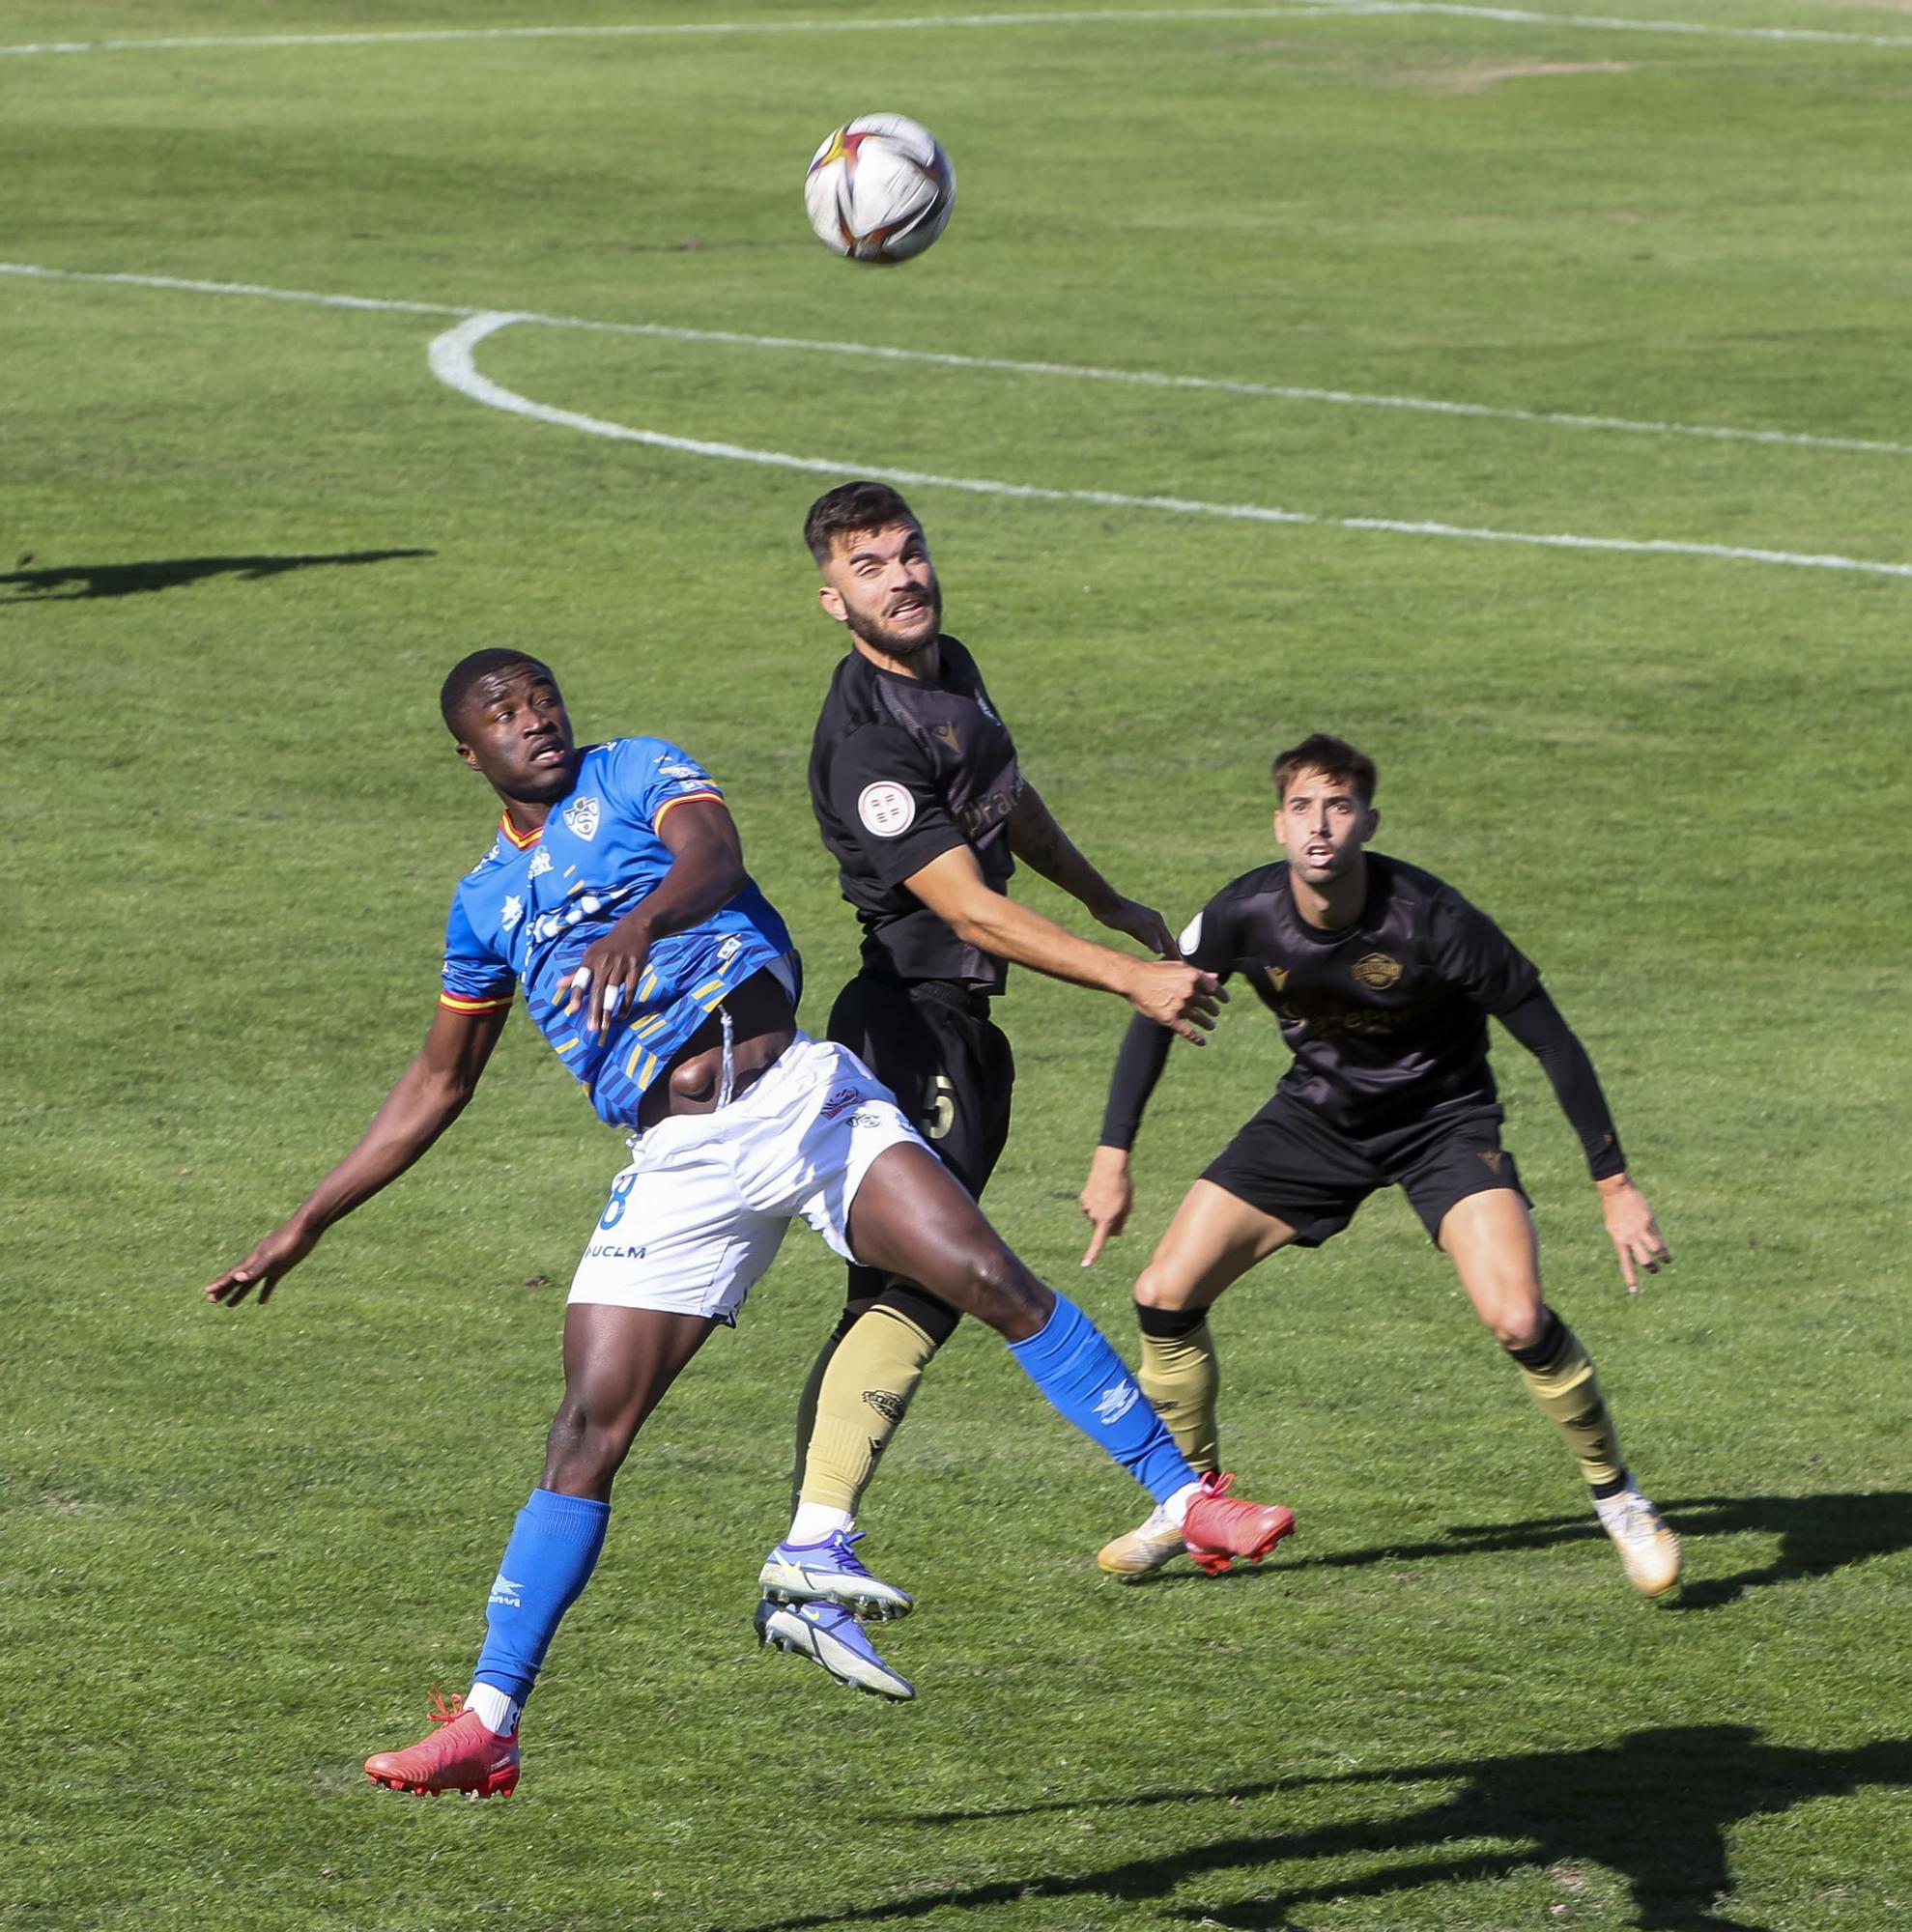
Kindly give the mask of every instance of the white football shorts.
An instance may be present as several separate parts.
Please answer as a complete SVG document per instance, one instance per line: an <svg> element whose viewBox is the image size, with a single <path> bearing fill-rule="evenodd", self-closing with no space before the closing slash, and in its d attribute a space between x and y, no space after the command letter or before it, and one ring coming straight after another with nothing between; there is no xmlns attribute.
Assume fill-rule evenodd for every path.
<svg viewBox="0 0 1912 1932"><path fill-rule="evenodd" d="M737 1099L708 1114L669 1116L632 1143L633 1160L613 1181L609 1202L574 1275L569 1300L688 1314L733 1322L752 1286L770 1266L791 1219L801 1216L844 1261L853 1261L846 1235L850 1205L872 1160L898 1144L928 1145L901 1113L889 1090L846 1047L800 1035L760 1079Z"/></svg>

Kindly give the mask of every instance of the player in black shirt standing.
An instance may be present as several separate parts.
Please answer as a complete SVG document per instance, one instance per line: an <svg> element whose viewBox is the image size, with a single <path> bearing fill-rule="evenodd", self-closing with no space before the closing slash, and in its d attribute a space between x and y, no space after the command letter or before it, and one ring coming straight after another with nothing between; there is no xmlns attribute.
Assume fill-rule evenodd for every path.
<svg viewBox="0 0 1912 1932"><path fill-rule="evenodd" d="M862 967L835 1002L827 1034L864 1058L972 1195L980 1196L1006 1143L1013 1074L1011 1047L988 1014L1009 961L1126 997L1166 1042L1171 1029L1199 1043L1217 1010L1214 976L1179 961L1159 914L1117 893L1073 845L1018 768L1015 748L964 645L942 632L939 587L922 526L900 495L879 482L848 482L812 505L804 536L822 573L821 608L847 628L852 648L838 666L815 730L809 783L819 828L863 927ZM823 1595L876 1617L903 1614L912 1600L864 1570L852 1548L858 1502L931 1356L956 1325L957 1311L915 1282L851 1264L845 1312L813 1367L799 1411L796 1512L788 1534L765 1561L759 1580L766 1597L788 1603ZM1071 895L1101 923L1167 956L1146 959L1079 938L1004 894L1018 858ZM1270 1506L1265 1550L1293 1524L1291 1513Z"/></svg>
<svg viewBox="0 0 1912 1932"><path fill-rule="evenodd" d="M1586 1350L1543 1296L1533 1230L1512 1157L1499 1146L1501 1113L1488 1061L1488 1014L1540 1059L1567 1118L1580 1135L1628 1292L1669 1259L1647 1201L1631 1179L1592 1065L1526 958L1486 916L1433 874L1364 850L1377 826L1374 763L1343 740L1317 733L1275 760L1276 834L1289 858L1241 876L1216 895L1181 937L1183 956L1221 977L1241 973L1275 1017L1295 1058L1270 1099L1192 1185L1134 1288L1144 1341L1140 1382L1195 1468L1215 1469L1216 1364L1206 1311L1241 1273L1284 1246L1315 1247L1345 1227L1369 1192L1397 1183L1455 1267L1475 1308L1573 1451L1631 1582L1652 1597L1680 1579L1680 1545L1629 1477ZM1081 1208L1095 1227L1084 1265L1124 1227L1132 1202L1128 1151L1166 1056L1168 1035L1139 1019L1126 1037ZM1183 1551L1183 1542L1154 1518L1099 1552L1103 1569L1145 1576Z"/></svg>

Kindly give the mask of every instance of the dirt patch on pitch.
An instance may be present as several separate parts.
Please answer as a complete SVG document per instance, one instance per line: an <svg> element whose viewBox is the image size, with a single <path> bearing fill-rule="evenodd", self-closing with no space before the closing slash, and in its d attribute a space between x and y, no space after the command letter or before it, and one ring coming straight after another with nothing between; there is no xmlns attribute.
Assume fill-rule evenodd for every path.
<svg viewBox="0 0 1912 1932"><path fill-rule="evenodd" d="M1427 90L1459 94L1475 94L1508 81L1530 79L1630 72L1634 64L1618 62L1590 62L1581 63L1524 61L1520 62L1475 62L1457 68L1402 75L1403 83Z"/></svg>

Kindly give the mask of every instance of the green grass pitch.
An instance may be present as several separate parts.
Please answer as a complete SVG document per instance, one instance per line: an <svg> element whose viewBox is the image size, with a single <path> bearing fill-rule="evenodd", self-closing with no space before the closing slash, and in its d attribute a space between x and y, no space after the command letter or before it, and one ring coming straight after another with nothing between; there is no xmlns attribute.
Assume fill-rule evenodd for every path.
<svg viewBox="0 0 1912 1932"><path fill-rule="evenodd" d="M1912 639L1912 23L1891 0L1613 0L1643 26L1519 10L1023 6L996 0L8 0L0 9L0 648L6 659L0 1464L0 1932L603 1932L883 1928L1888 1928L1912 1923L1912 1454L1907 1454L1908 639ZM810 727L836 648L797 530L823 475L600 435L492 408L433 376L427 349L471 312L650 327L648 334L514 322L472 352L484 380L546 409L665 437L1047 492L919 487L956 633L974 644L1037 782L1103 869L1177 920L1269 851L1267 759L1308 728L1342 729L1381 761L1384 848L1451 876L1531 950L1593 1053L1678 1266L1625 1297L1571 1135L1524 1055L1498 1051L1553 1294L1593 1347L1636 1467L1688 1539L1683 1605L1634 1600L1555 1443L1396 1198L1322 1253L1274 1263L1224 1304L1224 1448L1248 1489L1294 1504L1302 1535L1261 1573L1119 1588L1091 1560L1138 1503L973 1328L937 1362L868 1511L875 1566L921 1594L884 1644L922 1694L887 1708L751 1643L754 1568L783 1523L792 1395L837 1303L838 1266L804 1234L640 1439L597 1579L558 1636L509 1804L423 1804L373 1790L358 1761L421 1731L428 1684L466 1685L487 1580L556 1398L563 1284L621 1152L519 1019L471 1111L421 1168L340 1229L266 1309L210 1310L196 1290L277 1220L356 1134L428 1023L445 899L493 816L435 720L437 679L468 647L519 640L555 662L582 732L677 736L728 782L753 865L799 934L816 1025L854 951L802 788ZM1279 1041L1240 1003L1207 1052L1178 1051L1142 1141L1137 1229L1086 1276L1074 1206L1123 1015L1108 999L1019 976L1001 1012L1020 1059L1019 1125L989 1204L1013 1241L1134 1349L1127 1288L1186 1181L1272 1083ZM803 222L802 167L833 122L887 107L935 128L959 172L955 220L928 256L888 272L833 259ZM1209 386L839 353L846 345L1205 381ZM153 277L419 305L358 307L85 277ZM1096 497L1305 512L1288 524ZM472 36L543 25L699 31Z"/></svg>

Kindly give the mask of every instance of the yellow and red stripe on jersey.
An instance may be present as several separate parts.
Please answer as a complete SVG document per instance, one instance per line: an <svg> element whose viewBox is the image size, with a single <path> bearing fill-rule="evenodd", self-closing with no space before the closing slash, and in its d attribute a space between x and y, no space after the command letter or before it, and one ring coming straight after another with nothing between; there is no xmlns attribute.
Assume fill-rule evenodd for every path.
<svg viewBox="0 0 1912 1932"><path fill-rule="evenodd" d="M543 829L541 825L522 837L513 826L507 812L501 815L499 823L500 835L517 850L526 850L541 841Z"/></svg>
<svg viewBox="0 0 1912 1932"><path fill-rule="evenodd" d="M475 1013L501 1010L511 1006L515 993L508 991L499 995L477 998L456 995L446 990L441 990L439 1001L441 1006L457 1012Z"/></svg>
<svg viewBox="0 0 1912 1932"><path fill-rule="evenodd" d="M651 828L654 833L660 828L664 819L671 810L680 805L693 802L712 801L724 803L722 792L713 788L699 791L682 793L666 800L653 814Z"/></svg>

